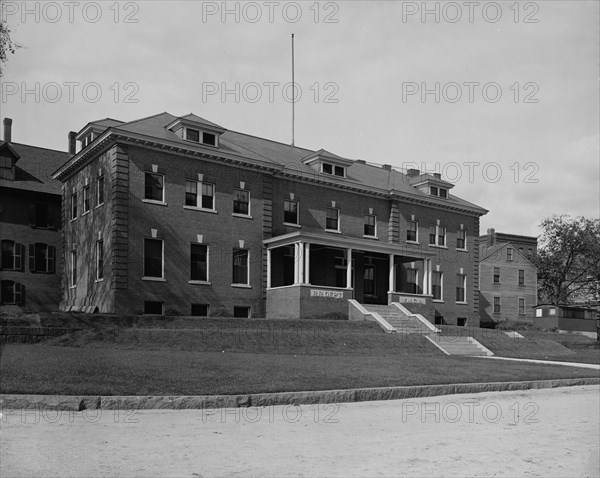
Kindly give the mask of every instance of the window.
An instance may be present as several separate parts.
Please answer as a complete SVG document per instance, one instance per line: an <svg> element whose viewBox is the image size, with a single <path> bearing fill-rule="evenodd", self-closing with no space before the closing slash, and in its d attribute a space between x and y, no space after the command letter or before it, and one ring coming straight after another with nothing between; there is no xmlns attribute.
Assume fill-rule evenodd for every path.
<svg viewBox="0 0 600 478"><path fill-rule="evenodd" d="M368 214L364 216L364 235L367 236L372 237L376 237L376 215Z"/></svg>
<svg viewBox="0 0 600 478"><path fill-rule="evenodd" d="M328 230L339 231L339 215L340 211L339 208L327 207L326 210L326 225L325 229Z"/></svg>
<svg viewBox="0 0 600 478"><path fill-rule="evenodd" d="M439 197L443 198L447 198L447 190L442 188L440 188L439 191Z"/></svg>
<svg viewBox="0 0 600 478"><path fill-rule="evenodd" d="M418 225L417 221L411 221L413 220L407 222L407 235L406 240L409 241L414 242L418 242Z"/></svg>
<svg viewBox="0 0 600 478"><path fill-rule="evenodd" d="M215 203L214 200L214 185L207 183L201 183L196 181L186 180L185 205L188 206L208 210L214 210Z"/></svg>
<svg viewBox="0 0 600 478"><path fill-rule="evenodd" d="M530 260L533 256L533 250L534 249L530 248L528 250L527 258Z"/></svg>
<svg viewBox="0 0 600 478"><path fill-rule="evenodd" d="M373 296L376 295L375 276L375 265L365 265L364 270L364 294Z"/></svg>
<svg viewBox="0 0 600 478"><path fill-rule="evenodd" d="M208 317L209 315L209 305L207 304L191 304L191 316Z"/></svg>
<svg viewBox="0 0 600 478"><path fill-rule="evenodd" d="M203 141L202 139L203 144L209 145L212 146L216 146L216 135L212 133L203 132Z"/></svg>
<svg viewBox="0 0 600 478"><path fill-rule="evenodd" d="M242 249L234 249L233 254L233 284L240 285L249 285L249 251Z"/></svg>
<svg viewBox="0 0 600 478"><path fill-rule="evenodd" d="M145 172L145 192L144 199L152 201L164 202L164 175L155 173Z"/></svg>
<svg viewBox="0 0 600 478"><path fill-rule="evenodd" d="M53 204L39 203L29 205L29 222L30 226L38 228L47 228L52 229L56 227L56 208Z"/></svg>
<svg viewBox="0 0 600 478"><path fill-rule="evenodd" d="M71 196L71 220L75 220L76 219L78 214L77 205L77 193L73 193Z"/></svg>
<svg viewBox="0 0 600 478"><path fill-rule="evenodd" d="M29 244L29 268L31 272L44 273L55 273L56 252L56 248L43 243Z"/></svg>
<svg viewBox="0 0 600 478"><path fill-rule="evenodd" d="M501 312L501 308L500 297L494 297L493 300L493 312L495 313L499 313Z"/></svg>
<svg viewBox="0 0 600 478"><path fill-rule="evenodd" d="M464 274L457 274L456 300L456 302L466 302L465 290L466 288L466 275Z"/></svg>
<svg viewBox="0 0 600 478"><path fill-rule="evenodd" d="M233 213L248 216L250 215L250 192L246 190L234 189L233 200Z"/></svg>
<svg viewBox="0 0 600 478"><path fill-rule="evenodd" d="M506 250L506 257L507 261L512 261L513 259L513 249L509 247Z"/></svg>
<svg viewBox="0 0 600 478"><path fill-rule="evenodd" d="M15 304L16 305L25 305L25 285L9 280L2 280L0 283L0 304L5 305Z"/></svg>
<svg viewBox="0 0 600 478"><path fill-rule="evenodd" d="M430 186L429 191L431 196L437 196L443 198L447 198L448 194L448 193L447 189L441 188L439 188L435 186Z"/></svg>
<svg viewBox="0 0 600 478"><path fill-rule="evenodd" d="M198 244L191 244L190 265L190 281L197 281L208 282L208 248L206 245Z"/></svg>
<svg viewBox="0 0 600 478"><path fill-rule="evenodd" d="M11 157L4 156L0 156L0 179L15 180L13 160Z"/></svg>
<svg viewBox="0 0 600 478"><path fill-rule="evenodd" d="M467 318L461 317L457 317L457 326L465 327L467 323Z"/></svg>
<svg viewBox="0 0 600 478"><path fill-rule="evenodd" d="M339 166L333 165L329 163L322 163L322 173L333 175L341 177L345 177L345 168L341 166Z"/></svg>
<svg viewBox="0 0 600 478"><path fill-rule="evenodd" d="M518 284L520 285L524 285L525 283L525 271L523 270L519 270L518 273Z"/></svg>
<svg viewBox="0 0 600 478"><path fill-rule="evenodd" d="M22 271L24 268L24 263L25 249L23 245L10 240L2 240L2 248L0 268L4 270L13 270Z"/></svg>
<svg viewBox="0 0 600 478"><path fill-rule="evenodd" d="M103 279L103 273L104 263L103 259L104 253L103 244L103 240L97 240L96 243L96 280L100 280Z"/></svg>
<svg viewBox="0 0 600 478"><path fill-rule="evenodd" d="M525 315L525 298L519 298L518 301L518 314L521 315Z"/></svg>
<svg viewBox="0 0 600 478"><path fill-rule="evenodd" d="M103 205L104 201L104 176L102 175L98 177L97 182L97 206Z"/></svg>
<svg viewBox="0 0 600 478"><path fill-rule="evenodd" d="M290 200L284 200L284 222L290 224L295 224L295 225L299 224L298 209L298 202Z"/></svg>
<svg viewBox="0 0 600 478"><path fill-rule="evenodd" d="M438 196L438 188L434 186L430 186L430 194L434 196Z"/></svg>
<svg viewBox="0 0 600 478"><path fill-rule="evenodd" d="M433 300L437 300L442 301L443 299L443 273L438 271L432 271L432 290Z"/></svg>
<svg viewBox="0 0 600 478"><path fill-rule="evenodd" d="M417 269L413 268L408 268L407 271L407 292L410 293L415 294L417 293L418 271Z"/></svg>
<svg viewBox="0 0 600 478"><path fill-rule="evenodd" d="M163 245L164 245L162 240L145 238L144 241L144 269L143 276L149 278L163 278Z"/></svg>
<svg viewBox="0 0 600 478"><path fill-rule="evenodd" d="M493 272L493 282L496 283L500 283L500 268L498 267L494 267Z"/></svg>
<svg viewBox="0 0 600 478"><path fill-rule="evenodd" d="M446 243L446 226L432 225L430 227L429 244L438 246L445 247Z"/></svg>
<svg viewBox="0 0 600 478"><path fill-rule="evenodd" d="M90 189L89 185L83 188L83 212L84 214L90 211Z"/></svg>
<svg viewBox="0 0 600 478"><path fill-rule="evenodd" d="M155 315L163 315L164 303L159 301L144 301L144 314Z"/></svg>
<svg viewBox="0 0 600 478"><path fill-rule="evenodd" d="M456 248L459 249L466 249L466 231L464 230L458 230L457 233L457 239Z"/></svg>
<svg viewBox="0 0 600 478"><path fill-rule="evenodd" d="M250 307L240 306L234 306L234 318L249 318L250 316Z"/></svg>
<svg viewBox="0 0 600 478"><path fill-rule="evenodd" d="M77 255L76 251L71 251L71 279L70 286L72 287L76 287L77 283Z"/></svg>
<svg viewBox="0 0 600 478"><path fill-rule="evenodd" d="M199 142L200 140L200 133L199 131L194 129L186 128L186 139L192 141Z"/></svg>

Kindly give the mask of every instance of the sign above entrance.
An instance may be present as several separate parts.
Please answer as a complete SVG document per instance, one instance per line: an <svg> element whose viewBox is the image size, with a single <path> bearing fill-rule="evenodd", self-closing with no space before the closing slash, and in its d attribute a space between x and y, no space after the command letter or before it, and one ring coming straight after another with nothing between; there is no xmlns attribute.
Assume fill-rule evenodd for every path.
<svg viewBox="0 0 600 478"><path fill-rule="evenodd" d="M337 299L343 299L343 292L341 291L335 291L321 290L311 289L310 292L310 296L313 297L321 297Z"/></svg>
<svg viewBox="0 0 600 478"><path fill-rule="evenodd" d="M411 297L399 296L398 298L398 302L403 303L426 304L426 299L421 297Z"/></svg>

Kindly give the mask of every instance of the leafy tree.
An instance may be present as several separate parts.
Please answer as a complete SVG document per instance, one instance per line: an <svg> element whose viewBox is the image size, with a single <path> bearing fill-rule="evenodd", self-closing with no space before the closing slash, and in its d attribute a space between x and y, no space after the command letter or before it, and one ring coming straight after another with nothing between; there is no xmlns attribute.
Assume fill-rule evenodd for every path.
<svg viewBox="0 0 600 478"><path fill-rule="evenodd" d="M10 34L10 30L6 24L6 23L0 20L0 77L4 76L3 75L3 66L8 60L8 54L14 54L15 52L21 46L12 41Z"/></svg>
<svg viewBox="0 0 600 478"><path fill-rule="evenodd" d="M538 255L536 259L536 264L538 268L538 283L539 299L541 303L561 304L588 300L598 300L598 290L600 286L600 219L587 219L583 217L572 218L565 215L555 215L543 220L540 226L543 230L539 243Z"/></svg>

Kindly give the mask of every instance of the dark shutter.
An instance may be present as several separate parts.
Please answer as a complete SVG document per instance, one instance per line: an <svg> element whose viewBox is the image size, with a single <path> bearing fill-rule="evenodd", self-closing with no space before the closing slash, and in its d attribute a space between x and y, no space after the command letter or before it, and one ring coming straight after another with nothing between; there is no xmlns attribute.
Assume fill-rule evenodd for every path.
<svg viewBox="0 0 600 478"><path fill-rule="evenodd" d="M55 273L55 266L56 248L53 246L49 245L47 249L47 272L50 273Z"/></svg>
<svg viewBox="0 0 600 478"><path fill-rule="evenodd" d="M48 215L47 218L47 227L52 229L56 228L56 206L52 204L49 204L47 208Z"/></svg>
<svg viewBox="0 0 600 478"><path fill-rule="evenodd" d="M36 224L36 209L35 204L29 204L28 209L28 217L29 225L31 226L35 226Z"/></svg>
<svg viewBox="0 0 600 478"><path fill-rule="evenodd" d="M20 271L24 270L23 269L23 259L24 247L22 244L16 243L14 245L14 269Z"/></svg>
<svg viewBox="0 0 600 478"><path fill-rule="evenodd" d="M29 269L31 272L35 272L35 245L33 244L29 244Z"/></svg>
<svg viewBox="0 0 600 478"><path fill-rule="evenodd" d="M25 303L25 287L23 284L15 282L14 287L14 294L15 304L20 305L24 305Z"/></svg>

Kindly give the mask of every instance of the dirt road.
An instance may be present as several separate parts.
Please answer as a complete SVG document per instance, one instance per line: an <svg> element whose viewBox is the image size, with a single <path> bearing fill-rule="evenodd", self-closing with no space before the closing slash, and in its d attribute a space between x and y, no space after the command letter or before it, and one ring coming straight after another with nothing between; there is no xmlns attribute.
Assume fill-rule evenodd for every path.
<svg viewBox="0 0 600 478"><path fill-rule="evenodd" d="M546 390L460 395L393 401L350 404L183 411L126 411L52 412L2 410L0 473L2 477L21 476L355 476L600 476L600 386L586 386Z"/></svg>

